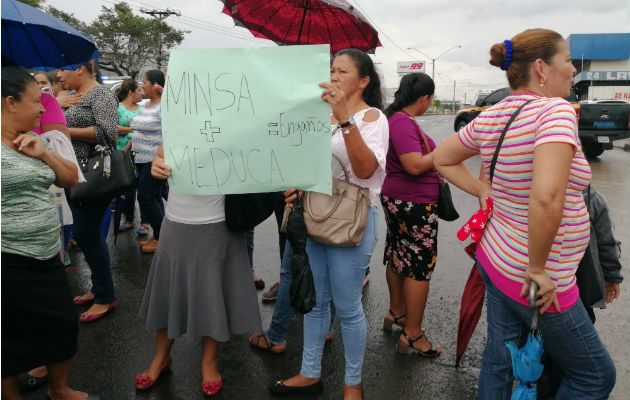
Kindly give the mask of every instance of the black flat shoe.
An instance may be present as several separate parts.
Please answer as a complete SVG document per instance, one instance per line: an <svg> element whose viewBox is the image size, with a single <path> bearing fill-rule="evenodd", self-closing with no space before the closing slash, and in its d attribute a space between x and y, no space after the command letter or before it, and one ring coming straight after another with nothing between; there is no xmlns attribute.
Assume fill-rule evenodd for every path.
<svg viewBox="0 0 630 400"><path fill-rule="evenodd" d="M320 394L323 390L323 384L321 380L320 380L310 385L304 386L288 386L284 385L283 381L277 381L274 385L269 388L269 392L273 395L280 396L287 396L309 394Z"/></svg>
<svg viewBox="0 0 630 400"><path fill-rule="evenodd" d="M40 387L48 382L48 375L41 377L36 377L26 373L24 377L19 379L20 386L27 390L35 389Z"/></svg>
<svg viewBox="0 0 630 400"><path fill-rule="evenodd" d="M255 287L257 290L261 290L265 288L265 282L261 279L257 279L259 280L254 281Z"/></svg>

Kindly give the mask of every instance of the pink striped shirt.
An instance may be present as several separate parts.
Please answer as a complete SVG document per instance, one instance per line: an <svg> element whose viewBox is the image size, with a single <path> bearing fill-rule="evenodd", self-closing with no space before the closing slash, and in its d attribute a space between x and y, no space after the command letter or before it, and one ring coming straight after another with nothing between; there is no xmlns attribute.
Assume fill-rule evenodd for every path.
<svg viewBox="0 0 630 400"><path fill-rule="evenodd" d="M457 133L460 140L465 147L480 154L488 178L491 163L498 140L505 125L515 111L527 100L536 99L523 109L513 122L504 139L495 168L492 186L492 197L494 201L494 212L486 227L477 251L477 256L492 281L504 294L523 304L527 304L527 299L519 297L528 263L528 211L532 177L534 147L549 143L568 143L575 147L567 184L562 221L548 257L545 270L558 287L557 292L561 310L569 309L579 296L575 278L575 272L589 242L590 222L581 191L590 183L591 173L577 135L576 115L572 106L565 100L558 98L545 98L530 93L510 96L483 112L471 123ZM555 307L548 309L553 312Z"/></svg>

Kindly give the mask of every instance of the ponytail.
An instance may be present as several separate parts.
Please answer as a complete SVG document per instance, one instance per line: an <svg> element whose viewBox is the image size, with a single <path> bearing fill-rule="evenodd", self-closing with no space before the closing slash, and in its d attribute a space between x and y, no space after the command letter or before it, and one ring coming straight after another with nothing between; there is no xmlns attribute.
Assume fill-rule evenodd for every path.
<svg viewBox="0 0 630 400"><path fill-rule="evenodd" d="M391 116L405 107L414 103L421 97L426 96L432 96L435 91L435 85L432 79L425 73L408 73L401 79L399 87L395 93L394 100L385 110L384 112L387 118L390 118Z"/></svg>

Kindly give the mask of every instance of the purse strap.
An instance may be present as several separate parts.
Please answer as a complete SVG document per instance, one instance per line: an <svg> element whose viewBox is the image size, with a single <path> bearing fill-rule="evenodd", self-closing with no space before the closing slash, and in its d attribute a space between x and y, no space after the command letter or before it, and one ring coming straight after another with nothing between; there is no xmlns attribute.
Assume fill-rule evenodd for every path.
<svg viewBox="0 0 630 400"><path fill-rule="evenodd" d="M490 184L493 179L495 166L498 159L499 152L507 132L510 126L517 116L524 108L528 104L537 99L530 99L521 105L515 112L508 121L502 132L495 150L491 164L490 171Z"/></svg>
<svg viewBox="0 0 630 400"><path fill-rule="evenodd" d="M343 163L341 159L333 153L331 153L333 158L337 160L341 167L344 173L344 180L347 182L349 182L348 172Z"/></svg>

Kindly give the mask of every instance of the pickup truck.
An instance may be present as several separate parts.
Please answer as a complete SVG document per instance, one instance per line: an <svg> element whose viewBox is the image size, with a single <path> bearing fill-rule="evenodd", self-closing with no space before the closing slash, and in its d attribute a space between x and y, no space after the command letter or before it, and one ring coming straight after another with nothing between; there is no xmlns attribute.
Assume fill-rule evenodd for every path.
<svg viewBox="0 0 630 400"><path fill-rule="evenodd" d="M596 157L602 154L604 150L613 149L612 141L630 137L630 104L619 100L600 100L598 101L584 101L580 103L578 126L578 133L581 140L584 152L587 157Z"/></svg>
<svg viewBox="0 0 630 400"><path fill-rule="evenodd" d="M571 89L571 94L566 99L575 108L578 119L578 135L582 143L584 152L587 157L593 158L602 154L604 150L612 149L612 141L630 137L630 104L617 100L583 101L578 103L576 93ZM473 107L464 108L459 110L454 120L454 130L458 131L470 122L484 110L502 100L510 94L509 88L500 88L483 98L479 98Z"/></svg>

